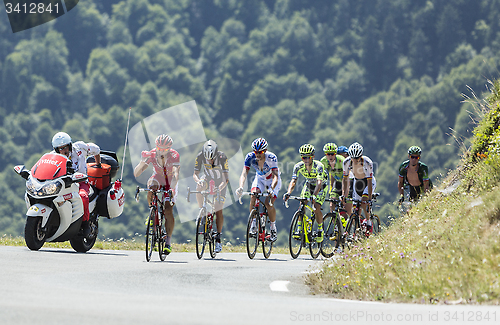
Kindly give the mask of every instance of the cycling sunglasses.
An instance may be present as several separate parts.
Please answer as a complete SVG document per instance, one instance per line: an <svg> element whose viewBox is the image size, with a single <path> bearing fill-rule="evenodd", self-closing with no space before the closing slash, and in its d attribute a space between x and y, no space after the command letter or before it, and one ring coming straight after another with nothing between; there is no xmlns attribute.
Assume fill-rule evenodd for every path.
<svg viewBox="0 0 500 325"><path fill-rule="evenodd" d="M412 159L418 159L416 160L420 159L420 156L413 156L413 155L409 157Z"/></svg>
<svg viewBox="0 0 500 325"><path fill-rule="evenodd" d="M337 154L335 153L326 153L326 155L331 156L333 156Z"/></svg>
<svg viewBox="0 0 500 325"><path fill-rule="evenodd" d="M312 158L312 156L301 156L302 159L305 160Z"/></svg>
<svg viewBox="0 0 500 325"><path fill-rule="evenodd" d="M266 152L266 150L263 150L259 151L254 151L255 154L261 154Z"/></svg>

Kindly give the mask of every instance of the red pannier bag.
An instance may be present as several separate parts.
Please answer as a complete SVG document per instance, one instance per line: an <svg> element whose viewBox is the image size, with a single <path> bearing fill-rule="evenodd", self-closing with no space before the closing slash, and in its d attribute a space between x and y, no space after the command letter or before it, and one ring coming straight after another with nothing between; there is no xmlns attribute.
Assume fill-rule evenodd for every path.
<svg viewBox="0 0 500 325"><path fill-rule="evenodd" d="M95 187L100 190L107 188L111 183L111 166L107 164L101 163L101 168L95 168L96 162L92 163L87 163L87 171L89 183Z"/></svg>

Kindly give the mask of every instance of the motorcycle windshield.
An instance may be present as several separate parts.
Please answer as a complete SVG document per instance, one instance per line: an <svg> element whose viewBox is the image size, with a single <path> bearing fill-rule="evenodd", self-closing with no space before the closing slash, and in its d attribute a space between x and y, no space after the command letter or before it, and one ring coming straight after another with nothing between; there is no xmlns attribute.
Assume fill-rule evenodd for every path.
<svg viewBox="0 0 500 325"><path fill-rule="evenodd" d="M66 163L68 160L65 156L55 153L47 153L42 156L39 160L33 167L31 171L31 175L37 179L42 180L51 180L66 175Z"/></svg>

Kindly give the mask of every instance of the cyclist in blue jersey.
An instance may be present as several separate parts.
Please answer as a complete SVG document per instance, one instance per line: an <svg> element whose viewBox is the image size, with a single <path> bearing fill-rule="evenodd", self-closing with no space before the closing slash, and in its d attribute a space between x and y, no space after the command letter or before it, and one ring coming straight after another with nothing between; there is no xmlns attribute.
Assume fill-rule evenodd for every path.
<svg viewBox="0 0 500 325"><path fill-rule="evenodd" d="M243 187L251 167L255 168L256 175L252 183L251 192L269 193L269 197L266 198L265 203L271 223L271 236L270 238L273 242L277 240L276 213L274 203L281 188L281 181L280 172L278 168L278 161L277 157L274 153L267 151L268 143L264 138L256 138L252 144L252 152L248 153L245 158L244 167L241 176L240 176L239 187L236 191L236 194L239 198L243 192ZM255 203L256 198L252 196L250 201L249 210L251 211ZM254 224L251 228L255 228ZM273 204L272 207L269 203Z"/></svg>

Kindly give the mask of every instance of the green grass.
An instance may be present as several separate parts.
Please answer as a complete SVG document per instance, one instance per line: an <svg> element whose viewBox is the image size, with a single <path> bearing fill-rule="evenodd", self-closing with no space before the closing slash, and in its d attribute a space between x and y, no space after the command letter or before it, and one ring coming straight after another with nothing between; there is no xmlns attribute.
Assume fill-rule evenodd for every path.
<svg viewBox="0 0 500 325"><path fill-rule="evenodd" d="M500 188L500 108L498 102L500 96L494 95L494 99L483 121L476 129L471 149L464 154L461 167L454 171L434 190L378 236L372 237L333 259L326 261L317 273L309 273L305 279L315 294L324 294L338 298L357 299L388 302L470 304L500 304L500 199L498 192ZM456 190L440 192L446 189Z"/></svg>

